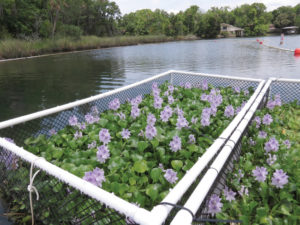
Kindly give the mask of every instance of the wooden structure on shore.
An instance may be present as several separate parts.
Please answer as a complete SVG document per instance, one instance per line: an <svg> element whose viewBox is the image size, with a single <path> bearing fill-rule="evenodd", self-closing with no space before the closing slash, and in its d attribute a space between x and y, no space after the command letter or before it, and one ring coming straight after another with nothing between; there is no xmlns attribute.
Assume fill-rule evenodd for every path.
<svg viewBox="0 0 300 225"><path fill-rule="evenodd" d="M297 34L298 32L299 27L295 26L290 26L288 27L284 27L282 28L282 32L285 34Z"/></svg>
<svg viewBox="0 0 300 225"><path fill-rule="evenodd" d="M234 26L229 24L223 23L221 23L221 30L220 28L221 35L224 35L226 37L243 37L244 33L244 29L237 27Z"/></svg>

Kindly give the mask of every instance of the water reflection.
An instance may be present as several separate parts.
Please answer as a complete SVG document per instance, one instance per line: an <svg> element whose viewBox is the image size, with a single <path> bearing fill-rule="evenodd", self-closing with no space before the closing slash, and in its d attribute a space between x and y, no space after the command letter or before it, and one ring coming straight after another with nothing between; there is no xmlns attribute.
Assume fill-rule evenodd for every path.
<svg viewBox="0 0 300 225"><path fill-rule="evenodd" d="M260 45L256 42L256 38L244 38L242 39L228 39L188 41L141 45L97 50L73 54L67 54L24 60L0 63L0 121L59 105L103 92L141 80L171 69L249 77L260 78L277 77L300 78L300 60L294 56L292 52L287 52ZM300 35L286 36L283 47L293 49L300 47ZM271 44L279 46L280 36L259 38Z"/></svg>

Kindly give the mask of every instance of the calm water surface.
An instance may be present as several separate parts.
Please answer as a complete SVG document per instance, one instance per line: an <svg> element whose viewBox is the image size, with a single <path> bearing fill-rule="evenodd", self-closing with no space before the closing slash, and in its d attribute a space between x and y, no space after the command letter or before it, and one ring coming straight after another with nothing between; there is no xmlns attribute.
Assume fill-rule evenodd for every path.
<svg viewBox="0 0 300 225"><path fill-rule="evenodd" d="M280 77L300 79L300 58L294 57L293 53L266 47L258 44L255 38L244 38L242 39L229 39L186 41L168 43L143 45L96 50L73 54L66 54L23 60L4 62L0 63L0 122L5 120L84 98L145 79L162 72L172 69L256 78ZM300 35L286 36L284 45L280 47L291 49L300 48ZM268 45L279 46L280 36L258 38L268 41ZM2 209L0 203L0 224L7 224L1 217Z"/></svg>
<svg viewBox="0 0 300 225"><path fill-rule="evenodd" d="M263 46L256 42L256 38L245 38L241 39L229 39L207 40L187 41L157 44L152 44L96 50L80 53L59 55L0 63L0 122L12 118L84 98L141 80L171 69L249 77L258 78L279 77L300 78L300 58L294 57L293 53L274 49ZM300 35L295 36L286 36L283 47L291 49L300 48ZM279 46L280 36L260 38L275 46Z"/></svg>

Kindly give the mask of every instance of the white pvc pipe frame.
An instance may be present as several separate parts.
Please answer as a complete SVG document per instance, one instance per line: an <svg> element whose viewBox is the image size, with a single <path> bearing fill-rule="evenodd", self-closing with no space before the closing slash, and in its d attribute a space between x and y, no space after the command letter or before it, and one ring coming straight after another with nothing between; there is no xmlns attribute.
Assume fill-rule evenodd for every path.
<svg viewBox="0 0 300 225"><path fill-rule="evenodd" d="M174 73L179 73L188 75L203 76L229 79L234 80L241 80L259 82L259 84L256 90L242 110L216 140L198 160L194 165L168 194L163 201L175 204L178 202L185 192L194 181L225 142L226 140L234 130L252 104L262 88L264 84L264 80L260 79L256 79L236 77L217 75L193 73L189 72L171 70L166 72L127 86L123 87L101 94L49 109L23 116L5 121L0 123L0 129L11 127L18 124L66 110L74 107L94 101L118 92L123 91L158 78ZM151 212L128 202L102 189L97 187L90 183L52 164L13 144L2 138L0 138L0 146L1 146L17 155L28 162L36 164L35 166L45 171L49 174L77 189L83 193L99 201L125 215L132 218L136 223L148 225L159 225L164 222L172 208L172 207L164 205L159 205L153 208Z"/></svg>
<svg viewBox="0 0 300 225"><path fill-rule="evenodd" d="M184 207L188 208L195 215L200 207L211 188L217 177L219 173L222 169L224 165L232 151L235 145L241 136L244 131L247 127L251 120L259 105L263 100L264 96L268 98L270 96L265 96L273 81L292 82L300 82L300 80L288 79L282 79L270 78L266 83L264 87L251 107L230 138L220 152L217 157L212 164L185 204ZM170 224L172 225L191 224L193 219L190 213L185 210L180 210L176 215Z"/></svg>

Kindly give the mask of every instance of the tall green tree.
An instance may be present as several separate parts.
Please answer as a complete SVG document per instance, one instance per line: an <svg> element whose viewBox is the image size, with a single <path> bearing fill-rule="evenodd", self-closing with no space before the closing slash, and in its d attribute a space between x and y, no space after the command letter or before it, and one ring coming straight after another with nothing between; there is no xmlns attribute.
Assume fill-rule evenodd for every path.
<svg viewBox="0 0 300 225"><path fill-rule="evenodd" d="M267 13L266 10L266 6L262 3L254 3L250 5L249 4L245 4L241 6L234 9L233 12L235 16L235 24L236 26L244 28L246 37L247 36L265 35L269 29L268 28L272 18L271 14Z"/></svg>
<svg viewBox="0 0 300 225"><path fill-rule="evenodd" d="M184 13L184 20L183 22L186 28L187 33L195 34L196 28L200 18L200 14L199 7L195 5L192 5L192 6L185 10Z"/></svg>
<svg viewBox="0 0 300 225"><path fill-rule="evenodd" d="M287 6L282 6L272 12L273 16L273 22L276 27L281 28L282 28L286 26L290 26L295 24L296 14L295 10L293 7Z"/></svg>
<svg viewBox="0 0 300 225"><path fill-rule="evenodd" d="M215 38L219 35L220 31L220 29L221 19L217 13L211 10L208 11L208 12L201 17L198 27L197 34L199 37L206 38Z"/></svg>

